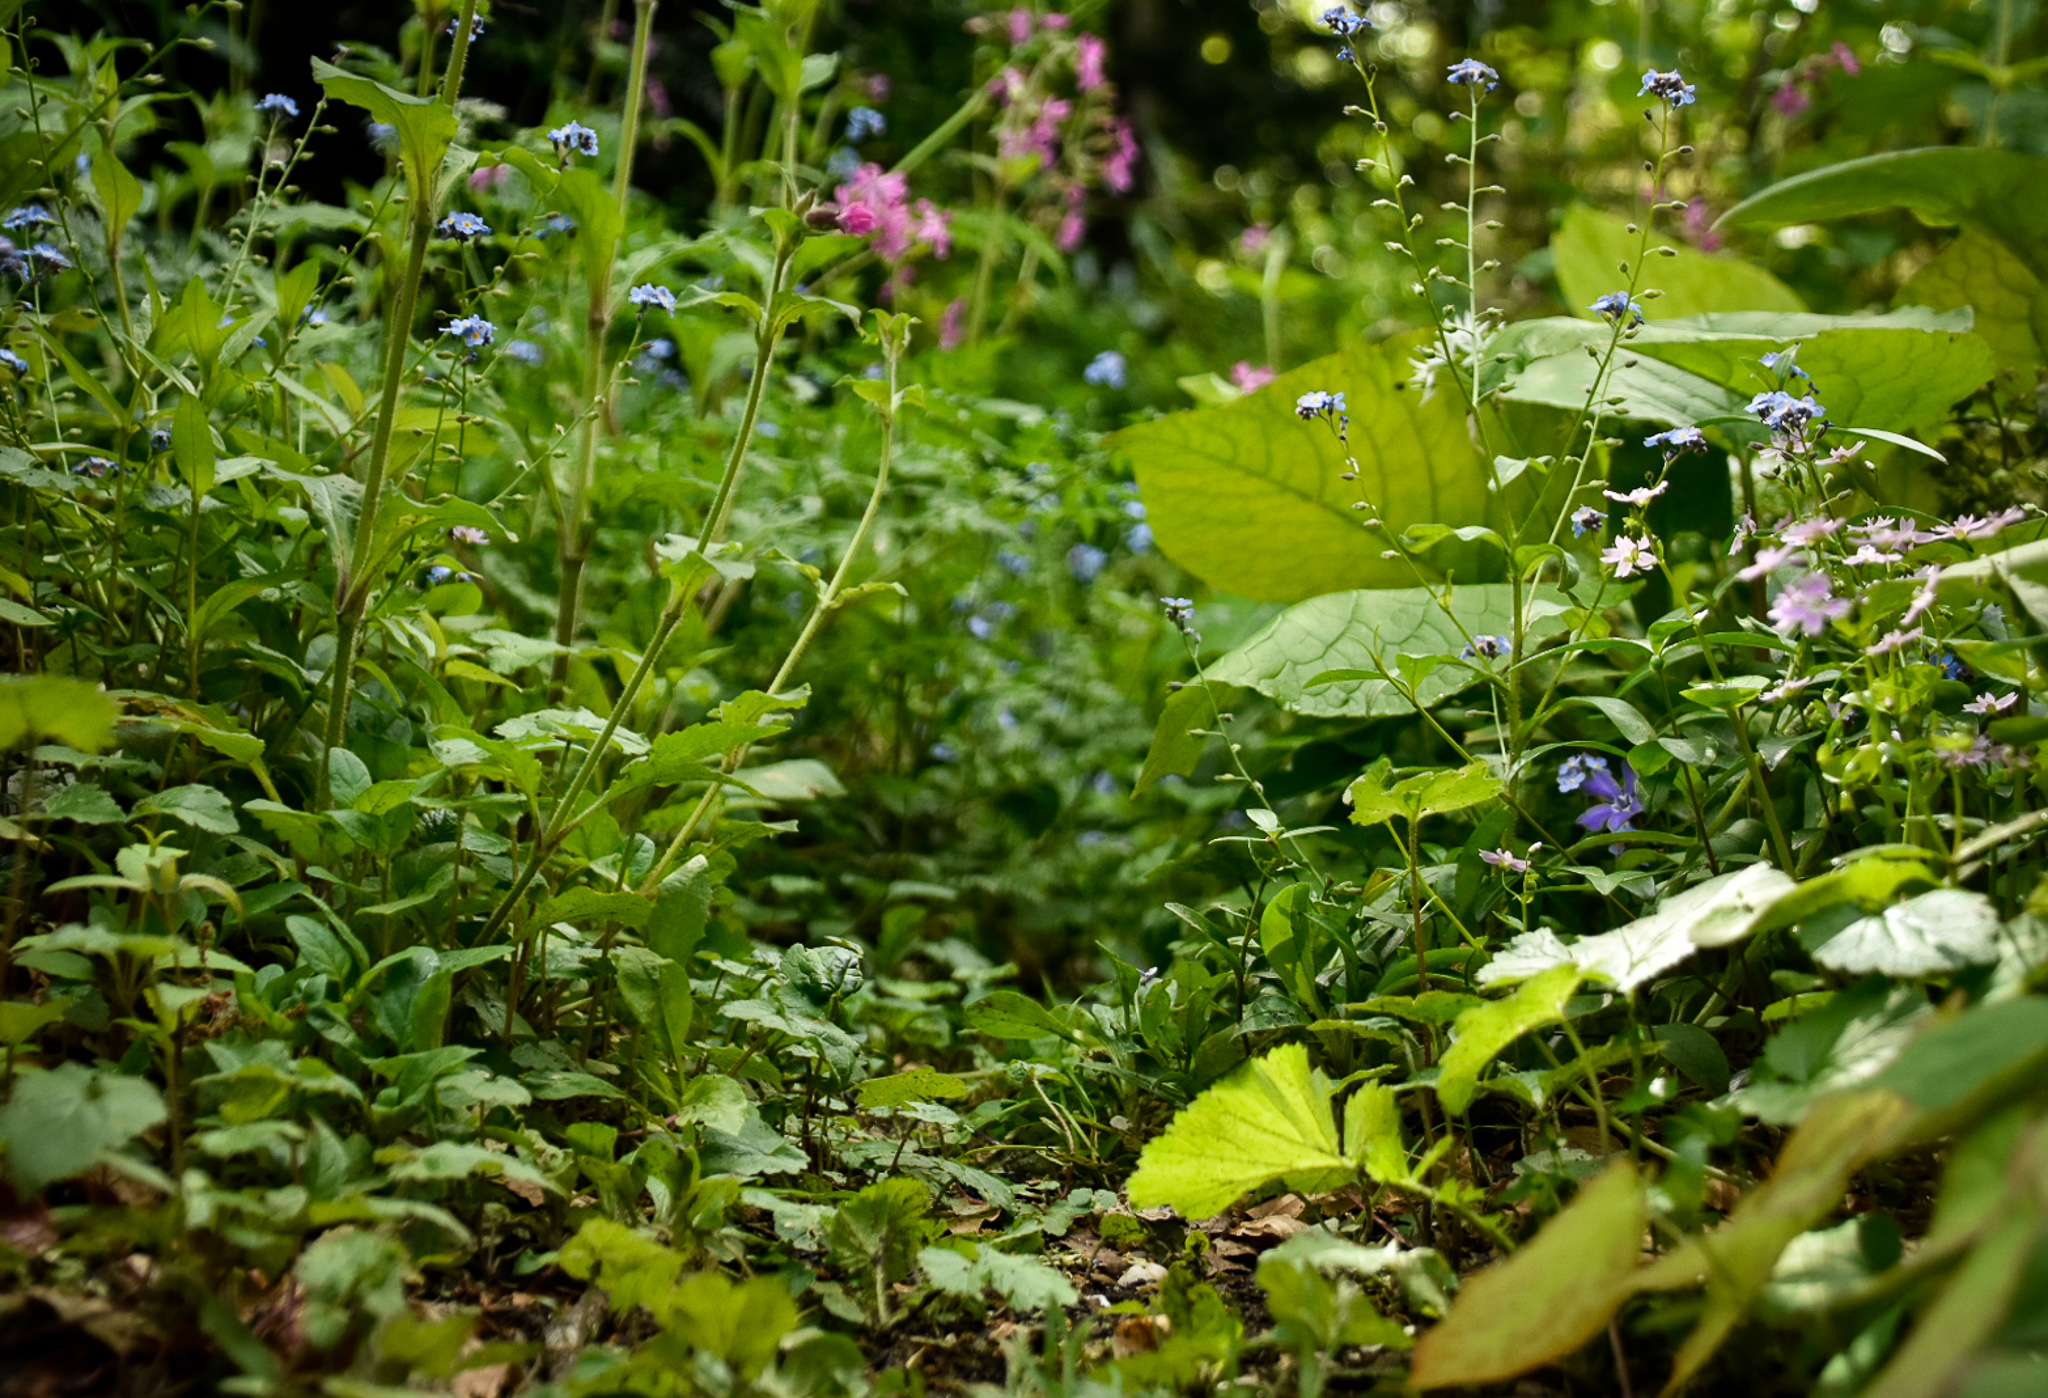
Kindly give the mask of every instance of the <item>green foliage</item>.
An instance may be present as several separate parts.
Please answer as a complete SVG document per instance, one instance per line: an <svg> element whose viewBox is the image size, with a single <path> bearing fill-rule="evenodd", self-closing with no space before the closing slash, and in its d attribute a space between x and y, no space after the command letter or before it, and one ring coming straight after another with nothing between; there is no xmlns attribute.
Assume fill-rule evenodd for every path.
<svg viewBox="0 0 2048 1398"><path fill-rule="evenodd" d="M0 1141L6 1142L8 1175L20 1195L35 1196L51 1183L73 1177L102 1162L112 1151L162 1123L167 1112L161 1096L150 1083L131 1076L93 1072L73 1062L22 1076L0 1109Z"/></svg>

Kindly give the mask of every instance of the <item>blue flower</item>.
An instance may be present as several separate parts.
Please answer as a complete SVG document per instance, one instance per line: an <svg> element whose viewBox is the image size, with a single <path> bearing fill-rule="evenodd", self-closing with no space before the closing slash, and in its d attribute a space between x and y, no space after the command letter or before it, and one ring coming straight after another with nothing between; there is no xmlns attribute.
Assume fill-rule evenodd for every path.
<svg viewBox="0 0 2048 1398"><path fill-rule="evenodd" d="M1479 634L1473 636L1470 642L1461 649L1460 658L1465 659L1483 658L1492 659L1508 653L1511 649L1510 637L1498 634Z"/></svg>
<svg viewBox="0 0 2048 1398"><path fill-rule="evenodd" d="M537 367L543 363L545 356L543 350L533 342L523 339L517 339L506 345L504 353L511 358L521 363Z"/></svg>
<svg viewBox="0 0 2048 1398"><path fill-rule="evenodd" d="M930 755L937 761L944 763L951 763L957 759L957 750L950 744L941 741L933 743L929 749Z"/></svg>
<svg viewBox="0 0 2048 1398"><path fill-rule="evenodd" d="M848 146L840 146L833 151L825 166L825 172L832 181L842 183L850 179L857 171L862 163L859 153Z"/></svg>
<svg viewBox="0 0 2048 1398"><path fill-rule="evenodd" d="M447 565L437 564L427 568L425 575L429 585L438 585L447 581L462 582L471 581L471 575Z"/></svg>
<svg viewBox="0 0 2048 1398"><path fill-rule="evenodd" d="M169 450L172 445L172 435L168 430L160 429L151 429L148 435L148 444L150 452L154 454Z"/></svg>
<svg viewBox="0 0 2048 1398"><path fill-rule="evenodd" d="M1631 324L1641 325L1643 318L1640 306L1623 290L1600 296L1589 308L1611 322L1618 323L1626 320Z"/></svg>
<svg viewBox="0 0 2048 1398"><path fill-rule="evenodd" d="M1591 505L1580 508L1571 515L1574 537L1582 537L1586 534L1600 529L1605 523L1607 515Z"/></svg>
<svg viewBox="0 0 2048 1398"><path fill-rule="evenodd" d="M482 38L485 31L485 22L482 15L472 14L471 37L472 41ZM456 33L457 25L457 19L451 19L444 30L445 34L452 36Z"/></svg>
<svg viewBox="0 0 2048 1398"><path fill-rule="evenodd" d="M1066 561L1070 571L1076 580L1084 584L1091 582L1100 574L1107 562L1107 555L1102 549L1087 543L1078 543L1068 552Z"/></svg>
<svg viewBox="0 0 2048 1398"><path fill-rule="evenodd" d="M1130 527L1125 536L1126 546L1134 553L1148 553L1154 546L1154 532L1149 523L1140 522Z"/></svg>
<svg viewBox="0 0 2048 1398"><path fill-rule="evenodd" d="M1792 376L1810 380L1810 375L1796 364L1797 344L1781 351L1771 352L1760 356L1759 362L1764 368L1780 375L1781 378Z"/></svg>
<svg viewBox="0 0 2048 1398"><path fill-rule="evenodd" d="M576 231L578 225L573 218L565 214L556 213L552 215L542 222L536 231L536 236L544 238L556 233L570 233Z"/></svg>
<svg viewBox="0 0 2048 1398"><path fill-rule="evenodd" d="M1333 34L1340 38L1351 39L1372 29L1371 21L1339 5L1326 10L1321 17L1321 22Z"/></svg>
<svg viewBox="0 0 2048 1398"><path fill-rule="evenodd" d="M100 480L119 471L117 465L108 458L100 456L89 456L72 468L75 474L81 474Z"/></svg>
<svg viewBox="0 0 2048 1398"><path fill-rule="evenodd" d="M1668 462L1685 453L1702 452L1706 449L1706 442L1700 429L1695 426L1684 426L1646 437L1643 443L1645 447L1662 450Z"/></svg>
<svg viewBox="0 0 2048 1398"><path fill-rule="evenodd" d="M1185 631L1192 624L1194 604L1191 599L1183 597L1162 597L1160 601L1168 620L1177 627Z"/></svg>
<svg viewBox="0 0 2048 1398"><path fill-rule="evenodd" d="M1643 76L1638 96L1649 95L1657 97L1674 107L1692 104L1696 99L1696 90L1693 85L1685 83L1679 71L1675 70L1662 73L1650 68Z"/></svg>
<svg viewBox="0 0 2048 1398"><path fill-rule="evenodd" d="M1602 761L1596 770L1587 772L1582 787L1587 793L1601 799L1576 818L1578 823L1589 831L1604 831L1613 835L1632 828L1631 820L1645 809L1639 797L1636 775L1626 762L1622 763L1623 780L1618 783Z"/></svg>
<svg viewBox="0 0 2048 1398"><path fill-rule="evenodd" d="M1028 555L1012 550L1001 550L996 556L999 566L1014 576L1022 576L1030 570L1033 561Z"/></svg>
<svg viewBox="0 0 2048 1398"><path fill-rule="evenodd" d="M1342 392L1313 391L1299 396L1295 408L1298 416L1304 421L1312 421L1320 416L1341 416L1347 413L1346 395Z"/></svg>
<svg viewBox="0 0 2048 1398"><path fill-rule="evenodd" d="M1558 789L1562 794L1578 790L1595 774L1605 775L1608 771L1607 758L1589 754L1575 754L1560 764L1557 780Z"/></svg>
<svg viewBox="0 0 2048 1398"><path fill-rule="evenodd" d="M849 111L844 138L851 144L858 145L869 139L887 134L887 118L872 107L860 106Z"/></svg>
<svg viewBox="0 0 2048 1398"><path fill-rule="evenodd" d="M677 305L675 293L670 289L654 284L644 284L631 288L628 295L629 302L645 310L650 307L657 308L665 312L674 312Z"/></svg>
<svg viewBox="0 0 2048 1398"><path fill-rule="evenodd" d="M11 371L17 378L26 377L30 372L31 367L26 360L11 350L0 348L0 365Z"/></svg>
<svg viewBox="0 0 2048 1398"><path fill-rule="evenodd" d="M1090 385L1118 390L1124 389L1127 381L1127 363L1124 355L1116 350L1105 350L1094 357L1084 369L1082 377L1084 382Z"/></svg>
<svg viewBox="0 0 2048 1398"><path fill-rule="evenodd" d="M1468 58L1449 67L1447 81L1454 85L1477 85L1483 83L1486 90L1491 91L1498 87L1499 74L1489 66L1475 59Z"/></svg>
<svg viewBox="0 0 2048 1398"><path fill-rule="evenodd" d="M1756 394L1745 408L1774 433L1789 438L1801 437L1812 422L1821 417L1824 410L1810 393L1798 398L1780 389Z"/></svg>
<svg viewBox="0 0 2048 1398"><path fill-rule="evenodd" d="M546 136L559 153L575 152L593 158L599 153L599 138L595 131L572 120L564 126L549 131Z"/></svg>
<svg viewBox="0 0 2048 1398"><path fill-rule="evenodd" d="M474 213L458 212L446 216L435 228L440 237L466 243L478 237L490 236L492 230L482 218Z"/></svg>
<svg viewBox="0 0 2048 1398"><path fill-rule="evenodd" d="M387 154L396 150L399 136L398 128L393 124L376 121L371 121L366 124L366 136L371 147L378 152Z"/></svg>
<svg viewBox="0 0 2048 1398"><path fill-rule="evenodd" d="M8 231L33 231L39 228L54 225L56 221L48 209L38 203L31 203L12 210L0 223Z"/></svg>
<svg viewBox="0 0 2048 1398"><path fill-rule="evenodd" d="M458 335L467 346L473 349L492 343L495 336L495 325L477 314L449 321L445 333Z"/></svg>
<svg viewBox="0 0 2048 1398"><path fill-rule="evenodd" d="M38 242L27 250L27 257L40 273L46 273L70 269L73 264L67 256L53 245L47 242Z"/></svg>
<svg viewBox="0 0 2048 1398"><path fill-rule="evenodd" d="M299 107L295 100L285 95L277 93L270 93L259 99L254 105L256 111L288 118L296 118L299 114Z"/></svg>

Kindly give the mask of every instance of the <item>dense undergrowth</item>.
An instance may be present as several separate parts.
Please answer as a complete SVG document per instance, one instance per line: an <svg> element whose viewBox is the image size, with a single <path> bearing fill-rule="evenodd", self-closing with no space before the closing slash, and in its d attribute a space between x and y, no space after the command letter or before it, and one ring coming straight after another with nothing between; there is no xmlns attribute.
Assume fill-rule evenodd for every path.
<svg viewBox="0 0 2048 1398"><path fill-rule="evenodd" d="M2048 1364L2048 869L2041 856L2048 554L2039 398L2048 356L2048 113L2026 4L1229 8L611 4L546 31L525 11L421 0L334 51L278 57L285 17L226 2L101 18L0 0L0 614L5 932L0 947L0 1392L386 1395L1325 1392L1516 1385L1515 1392L2036 1393ZM1159 56L1199 67L1177 103Z"/></svg>

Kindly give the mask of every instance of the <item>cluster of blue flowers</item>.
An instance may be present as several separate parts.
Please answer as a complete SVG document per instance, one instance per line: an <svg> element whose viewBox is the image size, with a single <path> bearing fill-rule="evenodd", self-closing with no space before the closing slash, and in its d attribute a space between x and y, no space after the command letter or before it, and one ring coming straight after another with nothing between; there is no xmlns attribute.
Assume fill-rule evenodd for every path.
<svg viewBox="0 0 2048 1398"><path fill-rule="evenodd" d="M275 117L296 118L299 114L299 107L295 100L283 94L269 93L259 99L254 105L255 110Z"/></svg>
<svg viewBox="0 0 2048 1398"><path fill-rule="evenodd" d="M457 335L465 345L474 350L492 343L495 337L495 325L480 315L471 315L452 320L447 324L446 333Z"/></svg>
<svg viewBox="0 0 2048 1398"><path fill-rule="evenodd" d="M1331 33L1345 42L1336 55L1339 62L1352 63L1357 61L1353 42L1360 35L1370 31L1373 27L1370 20L1340 6L1327 9L1321 17L1323 24Z"/></svg>
<svg viewBox="0 0 2048 1398"><path fill-rule="evenodd" d="M1626 322L1631 325L1639 325L1644 322L1640 305L1625 291L1616 291L1599 297L1589 308L1612 323Z"/></svg>
<svg viewBox="0 0 2048 1398"><path fill-rule="evenodd" d="M1607 517L1605 513L1596 507L1589 505L1577 510L1570 516L1574 537L1582 537L1586 534L1601 529L1605 524Z"/></svg>
<svg viewBox="0 0 2048 1398"><path fill-rule="evenodd" d="M0 222L0 227L11 232L33 232L41 228L55 225L56 220L47 208L37 202L14 208Z"/></svg>
<svg viewBox="0 0 2048 1398"><path fill-rule="evenodd" d="M1654 96L1664 101L1673 108L1691 104L1696 100L1696 89L1693 85L1685 83L1679 71L1661 72L1650 68L1643 76L1639 96Z"/></svg>
<svg viewBox="0 0 2048 1398"><path fill-rule="evenodd" d="M1663 451L1667 463L1684 454L1705 451L1706 444L1703 434L1697 426L1683 426L1644 438L1643 446Z"/></svg>
<svg viewBox="0 0 2048 1398"><path fill-rule="evenodd" d="M1809 426L1817 420L1825 424L1822 407L1810 393L1796 398L1781 389L1756 394L1745 408L1775 434L1785 438L1803 438Z"/></svg>
<svg viewBox="0 0 2048 1398"><path fill-rule="evenodd" d="M572 120L564 126L549 131L546 136L559 154L576 153L595 158L599 151L599 138L595 131Z"/></svg>
<svg viewBox="0 0 2048 1398"><path fill-rule="evenodd" d="M474 213L458 212L446 216L436 227L437 234L442 238L466 243L476 238L489 236L492 230L482 218Z"/></svg>
<svg viewBox="0 0 2048 1398"><path fill-rule="evenodd" d="M887 134L887 118L872 107L860 106L852 109L848 114L845 131L845 139L849 144L858 145L867 140Z"/></svg>
<svg viewBox="0 0 2048 1398"><path fill-rule="evenodd" d="M10 371L18 378L26 377L30 372L31 367L26 360L11 350L0 348L0 365Z"/></svg>
<svg viewBox="0 0 2048 1398"><path fill-rule="evenodd" d="M677 300L674 291L656 284L642 284L631 289L628 294L628 302L644 310L653 308L672 313L677 309Z"/></svg>
<svg viewBox="0 0 2048 1398"><path fill-rule="evenodd" d="M1475 635L1461 650L1460 659L1484 658L1489 660L1510 653L1512 646L1509 636L1499 634L1483 633Z"/></svg>
<svg viewBox="0 0 2048 1398"><path fill-rule="evenodd" d="M1449 67L1447 81L1453 85L1478 86L1483 84L1486 91L1493 91L1499 86L1499 73L1488 65L1475 59L1467 58Z"/></svg>
<svg viewBox="0 0 2048 1398"><path fill-rule="evenodd" d="M1105 350L1094 357L1084 369L1082 376L1084 383L1094 386L1120 390L1127 385L1127 360L1121 352L1113 350Z"/></svg>

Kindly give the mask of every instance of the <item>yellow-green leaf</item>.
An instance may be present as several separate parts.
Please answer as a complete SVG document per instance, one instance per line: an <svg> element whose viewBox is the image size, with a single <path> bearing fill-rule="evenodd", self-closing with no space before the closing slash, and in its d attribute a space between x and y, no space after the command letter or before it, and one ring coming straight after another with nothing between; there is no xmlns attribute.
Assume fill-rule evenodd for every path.
<svg viewBox="0 0 2048 1398"><path fill-rule="evenodd" d="M1522 1035L1542 1025L1563 1021L1565 1004L1585 973L1575 964L1554 966L1521 985L1510 997L1466 1011L1455 1020L1453 1044L1441 1061L1437 1092L1447 1112L1461 1117L1476 1093L1479 1076L1501 1051Z"/></svg>

